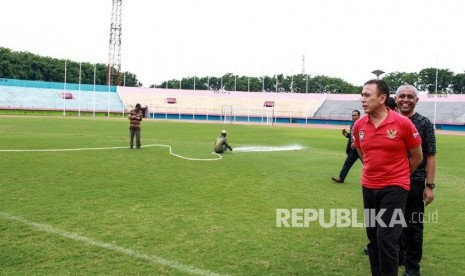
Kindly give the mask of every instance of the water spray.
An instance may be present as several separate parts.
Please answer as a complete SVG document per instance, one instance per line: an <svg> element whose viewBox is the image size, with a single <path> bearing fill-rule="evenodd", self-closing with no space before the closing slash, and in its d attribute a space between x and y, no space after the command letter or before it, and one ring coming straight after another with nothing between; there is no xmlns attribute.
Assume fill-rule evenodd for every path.
<svg viewBox="0 0 465 276"><path fill-rule="evenodd" d="M305 149L305 147L301 145L295 144L295 145L275 146L260 146L262 145L256 146L249 146L235 147L233 151L233 153L254 152L266 152L287 151L301 150Z"/></svg>

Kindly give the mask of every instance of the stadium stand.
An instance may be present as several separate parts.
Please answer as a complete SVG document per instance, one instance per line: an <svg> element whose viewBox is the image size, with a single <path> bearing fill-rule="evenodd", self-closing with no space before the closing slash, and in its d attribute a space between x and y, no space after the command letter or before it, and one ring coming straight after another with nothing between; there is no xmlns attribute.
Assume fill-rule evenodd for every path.
<svg viewBox="0 0 465 276"><path fill-rule="evenodd" d="M79 110L83 111L112 112L124 112L124 107L117 93L111 92L99 92L80 90L67 90L52 88L39 88L35 87L7 86L0 85L0 109L7 109L40 110Z"/></svg>
<svg viewBox="0 0 465 276"><path fill-rule="evenodd" d="M263 93L259 92L223 92L203 90L189 90L145 88L122 87L118 87L118 93L124 103L128 103L132 107L136 103L140 103L149 107L151 112L173 114L190 114L221 115L225 109L232 110L235 116L263 116L264 113L268 113L270 107L264 106L266 102L273 102L274 106L272 108L274 116L299 117L310 117L316 109L323 94L270 93L268 92ZM175 99L175 103L173 102L169 103L166 99Z"/></svg>
<svg viewBox="0 0 465 276"><path fill-rule="evenodd" d="M350 115L352 110L357 109L363 113L361 106L359 94L322 94L310 93L306 94L292 93L217 91L201 90L188 90L132 87L117 87L69 84L0 79L0 109L55 110L73 110L120 113L124 113L134 108L136 103L140 103L144 108L148 117L155 118L210 120L224 120L258 122L270 121L289 123L308 123L312 120L319 120L325 123L336 123L346 121L350 122ZM434 122L442 124L465 125L465 95L460 94L438 95L431 95L421 94L416 110Z"/></svg>
<svg viewBox="0 0 465 276"><path fill-rule="evenodd" d="M459 94L454 94L445 96L439 95L433 95L421 94L416 109L417 112L427 117L432 121L445 124L465 124L465 95ZM344 120L349 119L352 110L357 109L363 113L360 101L360 96L356 94L330 94L315 114L313 118ZM436 109L436 119L434 116Z"/></svg>
<svg viewBox="0 0 465 276"><path fill-rule="evenodd" d="M456 124L465 124L465 94L454 94L444 95L438 94L440 95L419 95L420 100L416 108L417 112L427 117L432 121L434 120L439 123ZM434 114L436 114L436 118L434 118Z"/></svg>
<svg viewBox="0 0 465 276"><path fill-rule="evenodd" d="M356 109L362 112L363 115L363 110L361 110L360 95L358 94L328 94L325 100L319 108L315 113L313 117L316 118L332 119L343 120L349 119L352 110Z"/></svg>

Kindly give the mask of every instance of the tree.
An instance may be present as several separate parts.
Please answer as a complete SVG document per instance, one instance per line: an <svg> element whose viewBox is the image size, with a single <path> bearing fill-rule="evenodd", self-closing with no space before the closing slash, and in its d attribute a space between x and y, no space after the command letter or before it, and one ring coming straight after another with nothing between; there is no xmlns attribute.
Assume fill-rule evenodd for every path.
<svg viewBox="0 0 465 276"><path fill-rule="evenodd" d="M126 86L134 87L138 87L142 86L142 83L139 82L136 75L133 73L125 71L124 73L123 71L123 79L124 83L122 83Z"/></svg>
<svg viewBox="0 0 465 276"><path fill-rule="evenodd" d="M361 91L360 87L354 86L339 78L335 78L324 76L316 76L309 79L309 92L316 93L358 93Z"/></svg>
<svg viewBox="0 0 465 276"><path fill-rule="evenodd" d="M250 91L253 92L261 92L262 90L262 78L258 77L250 77Z"/></svg>
<svg viewBox="0 0 465 276"><path fill-rule="evenodd" d="M64 82L65 60L41 56L26 52L15 52L7 48L0 47L0 77L5 78L29 80L55 82ZM79 62L68 60L66 62L66 82L73 83L79 83L79 74L81 74L81 83L86 84L94 84L94 65L96 68L96 84L105 85L106 83L108 68L106 64L93 64L85 62L81 62L81 72L79 69ZM141 84L137 79L136 75L129 72L124 72L126 79L125 84L128 86L140 86Z"/></svg>
<svg viewBox="0 0 465 276"><path fill-rule="evenodd" d="M453 92L459 94L465 94L465 73L458 73L453 77L452 84Z"/></svg>
<svg viewBox="0 0 465 276"><path fill-rule="evenodd" d="M292 91L296 93L304 93L308 92L308 81L310 77L310 75L304 74L296 74L298 75L294 75L292 79Z"/></svg>
<svg viewBox="0 0 465 276"><path fill-rule="evenodd" d="M221 89L223 89L227 91L234 91L235 87L235 75L234 75L231 73L226 73L226 74L222 76L222 80L223 86Z"/></svg>
<svg viewBox="0 0 465 276"><path fill-rule="evenodd" d="M388 85L388 86L391 90L392 91L396 90L399 86L406 84L411 84L409 85L417 86L418 84L418 75L419 74L415 73L397 72L393 72L384 76L383 79Z"/></svg>
<svg viewBox="0 0 465 276"><path fill-rule="evenodd" d="M423 91L427 91L429 93L436 93L436 72L438 73L437 84L437 89L438 93L447 93L451 92L452 84L454 73L446 69L441 69L437 70L436 68L427 68L420 71L418 75L418 89Z"/></svg>
<svg viewBox="0 0 465 276"><path fill-rule="evenodd" d="M244 76L236 76L236 91L248 91L248 77Z"/></svg>
<svg viewBox="0 0 465 276"><path fill-rule="evenodd" d="M272 86L273 86L273 91L276 92L280 92L289 91L289 89L285 89L284 85L285 85L284 75L282 74L278 74L273 77L274 81L272 82L274 82Z"/></svg>

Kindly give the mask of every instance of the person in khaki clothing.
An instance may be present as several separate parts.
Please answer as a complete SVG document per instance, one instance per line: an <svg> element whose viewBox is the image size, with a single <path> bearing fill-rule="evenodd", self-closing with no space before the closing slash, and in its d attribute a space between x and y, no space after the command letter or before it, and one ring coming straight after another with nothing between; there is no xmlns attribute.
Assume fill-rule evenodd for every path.
<svg viewBox="0 0 465 276"><path fill-rule="evenodd" d="M133 144L134 136L136 136L136 148L139 149L141 148L141 144L140 137L141 139L140 130L141 132L140 124L142 120L143 115L141 109L141 104L137 103L134 110L131 110L129 115L130 127L129 125L130 135L130 149L134 148L133 147Z"/></svg>
<svg viewBox="0 0 465 276"><path fill-rule="evenodd" d="M214 146L214 151L217 153L223 153L228 149L232 151L233 150L231 146L227 143L227 137L226 139L227 133L227 131L226 130L222 130L220 136L216 138Z"/></svg>

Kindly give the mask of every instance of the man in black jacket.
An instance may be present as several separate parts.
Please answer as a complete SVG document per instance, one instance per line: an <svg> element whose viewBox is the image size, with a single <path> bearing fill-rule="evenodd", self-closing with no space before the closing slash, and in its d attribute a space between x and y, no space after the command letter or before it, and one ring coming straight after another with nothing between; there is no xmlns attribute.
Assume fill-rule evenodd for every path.
<svg viewBox="0 0 465 276"><path fill-rule="evenodd" d="M403 85L398 88L396 96L396 102L400 113L410 119L417 129L421 137L422 143L423 161L413 173L410 178L411 182L405 209L405 217L407 221L407 227L403 229L403 241L401 241L401 253L405 259L405 276L415 276L420 275L420 263L422 259L423 245L423 223L425 207L434 200L434 194L433 190L435 186L434 182L436 166L436 141L434 127L430 120L416 112L415 108L419 100L417 89L411 85Z"/></svg>
<svg viewBox="0 0 465 276"><path fill-rule="evenodd" d="M344 183L344 181L349 171L352 166L357 160L359 156L356 149L354 148L352 144L353 140L352 135L352 129L355 122L356 121L360 118L360 112L357 110L353 110L352 113L352 124L351 124L349 132L347 132L344 128L342 131L342 135L349 139L348 140L346 148L346 152L347 156L342 169L339 175L339 177L332 177L332 181L339 183Z"/></svg>

